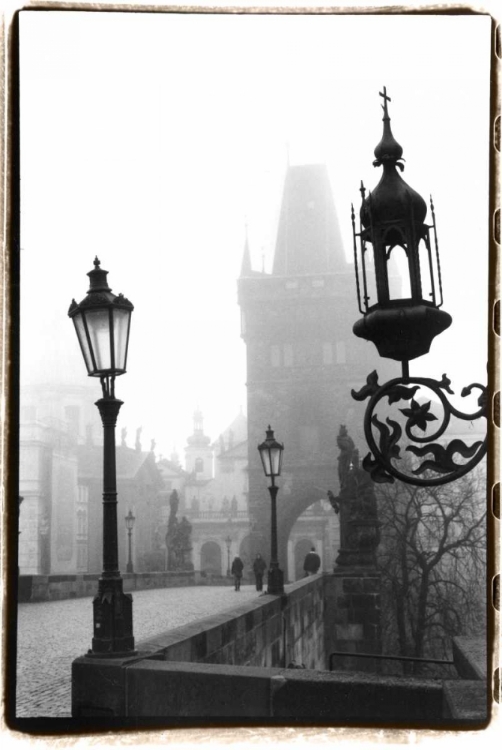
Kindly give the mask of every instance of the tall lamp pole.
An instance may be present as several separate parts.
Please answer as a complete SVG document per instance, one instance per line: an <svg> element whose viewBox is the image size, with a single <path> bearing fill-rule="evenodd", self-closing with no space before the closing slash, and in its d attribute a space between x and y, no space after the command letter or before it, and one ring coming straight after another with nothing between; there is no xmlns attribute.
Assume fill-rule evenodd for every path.
<svg viewBox="0 0 502 750"><path fill-rule="evenodd" d="M230 536L228 535L225 540L226 545L227 549L227 577L230 577L231 572L230 569L230 552L231 544L232 540Z"/></svg>
<svg viewBox="0 0 502 750"><path fill-rule="evenodd" d="M264 471L266 477L270 477L272 483L269 487L269 491L271 499L271 559L268 575L267 594L279 595L284 593L284 580L283 573L279 567L278 556L277 533L277 522L276 501L278 488L275 484L275 477L281 476L282 454L284 449L284 445L275 440L273 431L269 424L266 434L266 439L258 447Z"/></svg>
<svg viewBox="0 0 502 750"><path fill-rule="evenodd" d="M130 509L129 512L125 519L126 528L128 532L128 560L126 568L126 573L133 573L132 552L132 532L135 520L135 517Z"/></svg>
<svg viewBox="0 0 502 750"><path fill-rule="evenodd" d="M118 413L123 402L115 398L114 385L116 376L123 374L126 370L131 314L134 306L122 295L113 294L107 283L107 271L100 268L100 262L97 257L94 262L94 269L89 272L90 286L86 297L78 304L73 300L68 312L73 321L89 377L99 377L102 388L102 397L96 403L101 416L104 432L103 455L103 571L99 579L97 596L93 599L93 632L92 647L86 656L95 657L117 657L130 656L134 651L132 611L132 595L123 593L123 581L118 566L117 495L116 478L115 429Z"/></svg>

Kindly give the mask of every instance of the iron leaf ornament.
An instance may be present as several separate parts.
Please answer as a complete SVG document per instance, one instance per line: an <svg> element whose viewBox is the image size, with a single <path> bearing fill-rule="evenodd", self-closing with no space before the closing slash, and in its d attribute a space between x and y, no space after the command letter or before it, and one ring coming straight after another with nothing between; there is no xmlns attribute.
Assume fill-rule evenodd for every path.
<svg viewBox="0 0 502 750"><path fill-rule="evenodd" d="M382 385L378 385L378 376L375 370L368 376L366 384L358 391L352 391L353 398L360 401L369 399L365 415L364 428L365 436L371 451L363 460L362 465L376 483L393 483L396 479L420 486L434 486L448 483L466 474L479 463L486 454L487 446L486 437L469 445L457 436L448 441L444 436L452 417L465 422L473 422L487 416L487 398L486 387L476 382L462 389L461 394L463 398L470 396L476 388L481 392L477 400L478 409L473 412L461 412L449 400L445 394L454 395L449 378L444 374L441 380L419 377L404 377L395 378ZM387 414L390 405L395 405L396 420ZM403 460L407 453L416 459L412 462ZM379 409L384 413L385 419L379 418Z"/></svg>
<svg viewBox="0 0 502 750"><path fill-rule="evenodd" d="M412 398L411 403L411 408L403 409L399 409L403 414L408 417L408 425L411 427L415 425L425 432L427 429L427 424L428 422L437 420L437 417L430 413L431 401L423 404L420 404Z"/></svg>

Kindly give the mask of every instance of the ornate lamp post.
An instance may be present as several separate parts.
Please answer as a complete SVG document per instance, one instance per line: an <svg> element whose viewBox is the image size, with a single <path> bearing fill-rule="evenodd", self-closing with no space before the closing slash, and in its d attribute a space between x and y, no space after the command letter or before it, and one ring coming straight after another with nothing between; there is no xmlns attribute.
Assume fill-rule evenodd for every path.
<svg viewBox="0 0 502 750"><path fill-rule="evenodd" d="M383 88L383 136L376 148L374 166L383 166L383 173L377 187L367 195L362 182L359 232L356 231L354 207L351 211L358 304L363 317L352 327L355 334L374 343L380 355L402 362L402 375L380 386L376 370L368 376L366 385L351 395L357 400L370 399L366 409L364 424L365 435L371 451L363 461L363 466L376 482L394 482L395 478L419 486L440 485L456 479L469 472L486 454L486 438L469 446L457 437L446 444L435 441L443 437L452 417L469 422L487 416L487 388L475 382L462 390L461 397L468 396L474 388L480 391L475 412L465 413L454 407L444 393L455 394L445 373L440 380L410 376L409 361L427 353L434 338L451 325L451 316L441 309L443 297L434 205L430 199L432 224L426 224L427 205L421 196L404 182L397 170L403 171L402 156L403 150L392 134L388 109L389 96ZM391 294L389 266L392 252L397 247L404 251L408 267L406 280L409 294ZM422 460L416 465L398 465L401 456L401 437L406 445L405 450ZM385 422L378 418L377 407L387 400ZM441 413L438 418L431 409L431 396L436 399ZM457 454L468 461L459 463L454 459ZM434 235L434 249L429 235L432 228ZM376 300L371 299L372 287L376 290ZM429 432L431 422L440 424Z"/></svg>
<svg viewBox="0 0 502 750"><path fill-rule="evenodd" d="M126 573L133 573L132 554L132 531L134 526L135 518L130 509L129 512L125 519L126 528L128 532L128 560L126 568Z"/></svg>
<svg viewBox="0 0 502 750"><path fill-rule="evenodd" d="M115 296L107 284L107 271L100 268L100 262L96 257L93 270L89 272L90 286L86 297L78 304L73 300L68 313L73 321L89 376L100 378L103 396L96 403L102 419L104 434L103 469L103 571L99 580L98 593L93 602L94 635L88 656L99 657L113 657L128 656L134 653L134 644L132 614L132 595L123 593L123 582L118 566L117 505L115 440L115 425L120 408L123 402L115 398L114 387L115 377L124 373L126 369L131 314L134 306L122 295Z"/></svg>
<svg viewBox="0 0 502 750"><path fill-rule="evenodd" d="M228 535L225 539L225 541L227 549L227 577L230 577L231 573L230 568L230 553L232 538Z"/></svg>
<svg viewBox="0 0 502 750"><path fill-rule="evenodd" d="M275 484L275 477L281 476L282 454L284 449L284 445L275 440L273 431L269 424L266 434L266 439L258 447L265 475L271 478L271 484L269 488L271 500L271 560L268 575L268 582L267 593L277 595L284 593L283 574L279 567L277 545L277 525L276 500L278 488Z"/></svg>

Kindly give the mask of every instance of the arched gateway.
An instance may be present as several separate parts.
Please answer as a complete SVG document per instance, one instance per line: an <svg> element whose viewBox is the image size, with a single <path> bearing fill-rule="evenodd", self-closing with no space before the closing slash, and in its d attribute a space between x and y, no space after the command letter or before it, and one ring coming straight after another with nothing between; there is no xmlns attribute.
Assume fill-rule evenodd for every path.
<svg viewBox="0 0 502 750"><path fill-rule="evenodd" d="M238 287L242 324L241 334L247 346L247 385L249 488L249 509L251 524L251 553L270 549L270 498L257 449L270 423L277 439L285 444L282 473L277 500L279 560L282 569L286 572L286 548L290 531L299 516L330 489L337 493L337 435L341 424L346 424L357 445L363 445L363 407L351 398L351 389L363 385L374 364L374 350L352 334L352 326L358 315L353 266L346 261L326 167L321 165L289 166L285 183L272 274L253 271L247 239Z"/></svg>

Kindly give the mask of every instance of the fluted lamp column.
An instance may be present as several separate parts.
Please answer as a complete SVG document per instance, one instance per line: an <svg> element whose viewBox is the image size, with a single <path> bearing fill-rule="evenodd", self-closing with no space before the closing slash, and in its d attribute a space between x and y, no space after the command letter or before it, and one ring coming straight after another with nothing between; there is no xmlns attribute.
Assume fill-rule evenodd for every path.
<svg viewBox="0 0 502 750"><path fill-rule="evenodd" d="M101 416L104 431L103 454L103 571L99 579L97 596L93 599L93 631L92 647L87 656L104 658L130 656L134 651L132 608L132 595L123 593L123 582L118 565L117 492L116 479L115 428L118 414L123 402L115 398L114 385L116 376L124 374L126 370L131 314L134 306L122 294L114 295L107 283L107 271L100 268L100 262L96 256L93 270L89 271L90 286L86 297L78 304L73 300L68 313L73 322L89 376L99 378L102 386L102 397L96 403Z"/></svg>

